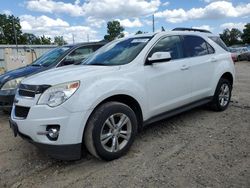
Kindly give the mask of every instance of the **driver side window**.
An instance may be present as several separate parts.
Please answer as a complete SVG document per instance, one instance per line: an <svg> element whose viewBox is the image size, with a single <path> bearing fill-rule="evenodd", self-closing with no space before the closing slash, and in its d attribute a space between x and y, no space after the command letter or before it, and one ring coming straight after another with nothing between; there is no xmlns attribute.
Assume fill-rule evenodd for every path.
<svg viewBox="0 0 250 188"><path fill-rule="evenodd" d="M183 53L182 42L180 37L178 36L168 36L161 39L160 40L153 48L149 54L148 58L149 57L150 57L156 52L170 52L172 61L174 59L179 59L184 57Z"/></svg>
<svg viewBox="0 0 250 188"><path fill-rule="evenodd" d="M84 46L86 47L81 47L74 50L64 58L65 59L61 62L60 66L64 66L67 65L80 63L81 61L85 59L94 51L92 47L88 46Z"/></svg>

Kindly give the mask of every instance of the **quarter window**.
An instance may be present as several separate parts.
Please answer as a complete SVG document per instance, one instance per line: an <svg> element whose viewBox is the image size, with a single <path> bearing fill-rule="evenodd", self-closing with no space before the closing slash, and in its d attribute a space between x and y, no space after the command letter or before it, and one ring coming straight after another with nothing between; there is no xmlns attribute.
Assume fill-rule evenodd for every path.
<svg viewBox="0 0 250 188"><path fill-rule="evenodd" d="M181 40L179 36L167 36L159 41L153 48L149 54L148 58L149 57L151 57L153 53L158 52L170 52L172 60L173 59L178 59L183 58L183 53L182 44Z"/></svg>
<svg viewBox="0 0 250 188"><path fill-rule="evenodd" d="M208 37L212 40L225 50L228 51L229 51L228 47L227 47L220 37L212 36L210 37Z"/></svg>
<svg viewBox="0 0 250 188"><path fill-rule="evenodd" d="M208 53L211 54L215 53L215 51L211 45L207 43L206 42L207 45Z"/></svg>

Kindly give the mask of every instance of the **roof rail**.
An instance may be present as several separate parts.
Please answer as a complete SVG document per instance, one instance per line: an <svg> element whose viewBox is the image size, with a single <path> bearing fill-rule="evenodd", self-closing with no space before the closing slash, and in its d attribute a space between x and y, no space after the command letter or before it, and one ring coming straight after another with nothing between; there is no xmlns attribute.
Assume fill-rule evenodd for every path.
<svg viewBox="0 0 250 188"><path fill-rule="evenodd" d="M175 28L171 31L193 31L207 33L212 33L210 31L203 29L190 28L178 27L180 28Z"/></svg>

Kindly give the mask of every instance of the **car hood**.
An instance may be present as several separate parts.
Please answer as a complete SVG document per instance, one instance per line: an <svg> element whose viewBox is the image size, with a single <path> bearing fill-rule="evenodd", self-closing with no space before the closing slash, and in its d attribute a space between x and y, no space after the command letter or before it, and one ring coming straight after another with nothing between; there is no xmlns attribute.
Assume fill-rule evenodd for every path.
<svg viewBox="0 0 250 188"><path fill-rule="evenodd" d="M14 70L9 71L1 75L0 76L0 85L3 84L8 81L14 79L21 77L25 77L30 75L44 70L44 68L42 67L40 67L28 65L29 66L19 68Z"/></svg>
<svg viewBox="0 0 250 188"><path fill-rule="evenodd" d="M119 66L104 66L84 65L69 65L71 66L67 66L59 68L53 69L36 74L27 78L22 81L22 84L33 85L55 85L67 82L79 80L84 80L84 78L100 74L102 74L114 71L119 69Z"/></svg>

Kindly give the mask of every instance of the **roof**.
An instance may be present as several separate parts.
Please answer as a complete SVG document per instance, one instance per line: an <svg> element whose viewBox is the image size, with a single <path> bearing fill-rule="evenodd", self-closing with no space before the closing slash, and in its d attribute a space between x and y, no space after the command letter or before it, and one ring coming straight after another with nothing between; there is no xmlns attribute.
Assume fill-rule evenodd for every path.
<svg viewBox="0 0 250 188"><path fill-rule="evenodd" d="M192 31L196 32L209 33L213 33L209 31L204 29L191 28L177 27L179 28L175 28L171 31Z"/></svg>
<svg viewBox="0 0 250 188"><path fill-rule="evenodd" d="M81 43L71 44L63 45L66 47L71 47L69 48L74 47L84 46L95 45L103 45L107 44L107 42L101 41L99 42L87 42Z"/></svg>
<svg viewBox="0 0 250 188"><path fill-rule="evenodd" d="M135 35L127 37L128 38L145 37L153 37L155 35L174 35L172 34L179 35L185 35L189 34L201 36L205 37L206 36L217 36L217 35L210 32L206 30L205 30L201 32L196 29L194 30L190 29L188 30L185 29L181 30L177 30L167 31L163 31L152 33L148 33ZM206 31L208 32L203 32Z"/></svg>

